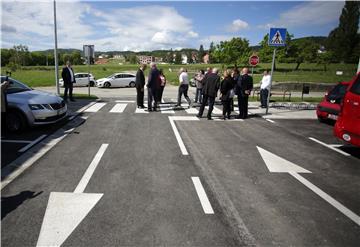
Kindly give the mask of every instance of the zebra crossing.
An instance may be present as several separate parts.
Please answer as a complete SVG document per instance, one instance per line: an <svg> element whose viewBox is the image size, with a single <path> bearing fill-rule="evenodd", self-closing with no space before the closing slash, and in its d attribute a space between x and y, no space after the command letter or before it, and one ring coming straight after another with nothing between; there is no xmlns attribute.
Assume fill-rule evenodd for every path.
<svg viewBox="0 0 360 247"><path fill-rule="evenodd" d="M116 101L104 102L98 102L93 105L83 112L89 113L104 112L108 112L112 114L130 113L137 114L149 114L149 111L147 111L147 103L144 104L145 108L143 109L136 107L136 103L134 101L126 100L114 100ZM175 102L170 102L168 103L163 103L159 105L158 112L162 114L173 115L197 115L199 112L199 107L189 107L188 103L183 103L181 107L175 107ZM213 110L212 115L217 116L222 116L222 106L214 106ZM205 114L208 109L208 105L205 109ZM238 111L233 111L238 115Z"/></svg>

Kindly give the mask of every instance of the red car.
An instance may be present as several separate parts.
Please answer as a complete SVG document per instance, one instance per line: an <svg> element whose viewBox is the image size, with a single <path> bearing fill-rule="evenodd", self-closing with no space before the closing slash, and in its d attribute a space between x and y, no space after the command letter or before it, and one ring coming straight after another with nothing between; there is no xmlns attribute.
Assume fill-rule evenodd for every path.
<svg viewBox="0 0 360 247"><path fill-rule="evenodd" d="M341 110L337 121L334 127L334 135L340 139L355 146L360 147L360 74L359 72L355 78L351 81L343 100L341 106Z"/></svg>
<svg viewBox="0 0 360 247"><path fill-rule="evenodd" d="M350 82L339 82L339 83L328 91L325 95L323 100L318 104L316 113L319 121L324 122L328 120L337 120L339 112L340 112L341 108L340 104L342 101L347 89Z"/></svg>

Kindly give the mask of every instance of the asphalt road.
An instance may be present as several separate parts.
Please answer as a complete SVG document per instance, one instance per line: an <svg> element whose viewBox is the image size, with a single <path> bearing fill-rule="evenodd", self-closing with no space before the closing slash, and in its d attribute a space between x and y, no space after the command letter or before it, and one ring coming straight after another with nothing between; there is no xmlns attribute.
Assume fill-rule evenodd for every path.
<svg viewBox="0 0 360 247"><path fill-rule="evenodd" d="M39 240L44 245L66 228L68 232L61 246L229 246L252 245L279 246L312 246L316 245L335 246L357 246L360 241L360 223L356 223L288 173L271 173L267 167L258 147L289 161L311 172L300 175L358 216L360 212L360 163L357 149L351 149L351 155L345 155L309 139L313 138L327 144L340 144L332 137L331 126L319 123L315 120L293 120L277 119L272 122L254 116L244 121L208 121L204 119L186 122L185 118L196 116L182 109L151 113L136 113L135 104L130 102L115 102L116 99L107 99L100 109L82 113L83 122L1 191L2 195L2 218L1 241L3 246L36 246ZM82 205L81 210L64 200L54 205L48 202L51 192L65 192L72 197L87 196L95 193L102 196L91 207ZM183 155L179 141L169 120L169 116L186 117L181 121L175 120L174 124L189 155ZM71 220L64 212L65 207L75 220L82 212L82 208L91 208L73 229L68 230ZM103 144L109 144L101 155L97 155ZM124 105L117 108L118 112L111 112L116 103ZM195 186L195 178L199 178L202 185ZM45 217L51 227L42 226ZM116 100L133 100L127 97ZM205 206L207 198L210 205ZM64 227L55 228L63 223Z"/></svg>

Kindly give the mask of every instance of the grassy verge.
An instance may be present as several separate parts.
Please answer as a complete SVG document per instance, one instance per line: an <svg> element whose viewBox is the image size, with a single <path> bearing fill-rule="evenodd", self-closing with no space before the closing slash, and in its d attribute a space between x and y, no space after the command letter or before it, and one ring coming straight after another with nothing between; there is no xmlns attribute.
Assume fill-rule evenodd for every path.
<svg viewBox="0 0 360 247"><path fill-rule="evenodd" d="M324 71L323 66L315 64L302 64L298 70L294 70L297 64L281 64L276 64L277 69L274 73L273 78L274 82L293 82L334 83L340 81L348 81L356 74L357 64L332 64L327 66L327 71ZM12 77L23 82L32 87L47 86L55 86L55 71L53 66L27 66L12 73ZM203 64L181 65L163 65L161 64L157 66L165 71L164 72L169 82L174 85L178 85L178 72L181 67L188 68L190 78L200 69L205 69L208 67L217 67L221 70L225 69L230 66L219 64ZM114 73L123 72L136 72L138 65L133 65L127 64L123 65L115 64L108 64L104 65L91 65L90 71L95 77L97 79L108 76ZM257 83L261 80L263 71L271 68L271 63L262 63L254 68L254 83ZM74 66L75 72L87 72L89 68L85 65ZM343 75L336 75L336 71L343 71ZM3 72L9 68L1 68ZM146 74L150 71L147 69Z"/></svg>
<svg viewBox="0 0 360 247"><path fill-rule="evenodd" d="M94 100L98 99L98 97L94 95L90 95L90 96L87 94L73 94L73 97L76 99L89 99ZM60 94L60 97L63 97L63 94Z"/></svg>
<svg viewBox="0 0 360 247"><path fill-rule="evenodd" d="M300 98L302 97L291 97L291 99L285 98L285 100L283 100L283 97L271 97L271 102L289 102L298 103L302 102L313 103L320 103L323 99L323 97L306 97L303 99ZM259 102L260 104L260 101L255 98L251 97L250 96L249 101L254 102Z"/></svg>

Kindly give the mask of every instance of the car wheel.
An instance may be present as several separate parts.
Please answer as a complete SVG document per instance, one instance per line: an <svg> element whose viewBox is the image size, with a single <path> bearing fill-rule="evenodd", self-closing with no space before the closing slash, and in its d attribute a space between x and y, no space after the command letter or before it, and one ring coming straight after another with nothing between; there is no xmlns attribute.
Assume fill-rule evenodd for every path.
<svg viewBox="0 0 360 247"><path fill-rule="evenodd" d="M135 82L130 82L129 86L131 87L135 87Z"/></svg>
<svg viewBox="0 0 360 247"><path fill-rule="evenodd" d="M94 87L95 86L95 82L94 81L90 81L90 87Z"/></svg>
<svg viewBox="0 0 360 247"><path fill-rule="evenodd" d="M108 82L105 82L104 85L104 87L108 88L112 85Z"/></svg>
<svg viewBox="0 0 360 247"><path fill-rule="evenodd" d="M6 122L6 128L11 132L19 132L25 129L26 125L26 122L24 117L20 112L16 111L9 111L8 113L7 111Z"/></svg>

